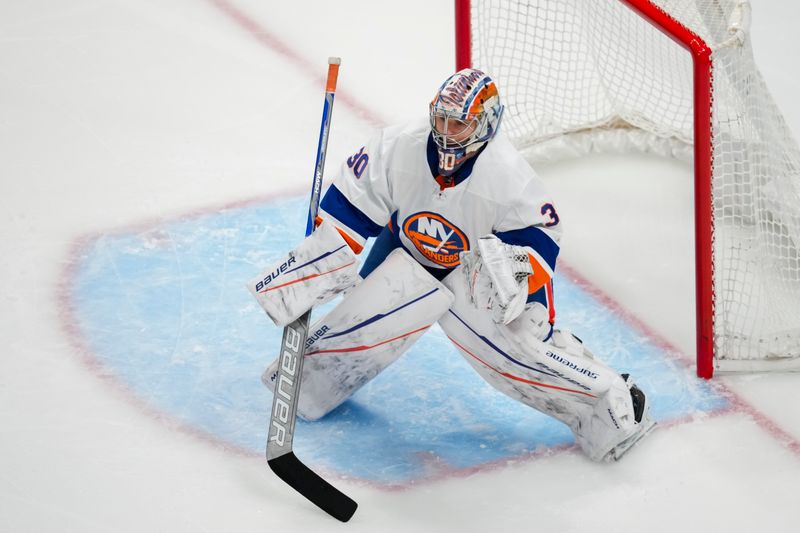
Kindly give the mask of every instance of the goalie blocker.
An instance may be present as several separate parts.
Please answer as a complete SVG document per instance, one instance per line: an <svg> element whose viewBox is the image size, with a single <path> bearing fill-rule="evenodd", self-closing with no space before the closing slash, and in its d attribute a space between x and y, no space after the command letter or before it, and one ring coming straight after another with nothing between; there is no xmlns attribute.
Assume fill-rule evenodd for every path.
<svg viewBox="0 0 800 533"><path fill-rule="evenodd" d="M288 325L314 306L323 304L331 300L339 293L354 284L358 278L356 255L331 223L324 222L296 248L277 261L247 284L248 289L275 324L281 326Z"/></svg>

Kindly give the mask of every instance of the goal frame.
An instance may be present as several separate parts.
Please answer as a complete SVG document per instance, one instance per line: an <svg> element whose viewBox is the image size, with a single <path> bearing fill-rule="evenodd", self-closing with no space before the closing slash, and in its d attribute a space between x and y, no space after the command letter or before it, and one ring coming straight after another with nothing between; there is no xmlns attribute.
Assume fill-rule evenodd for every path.
<svg viewBox="0 0 800 533"><path fill-rule="evenodd" d="M713 237L712 184L713 167L712 96L713 68L710 47L702 38L648 0L619 0L691 54L693 65L693 118L694 144L693 149L694 183L695 283L696 305L696 372L700 378L710 379L714 372L714 340ZM471 50L471 0L455 0L455 34L456 70L470 67L472 63Z"/></svg>

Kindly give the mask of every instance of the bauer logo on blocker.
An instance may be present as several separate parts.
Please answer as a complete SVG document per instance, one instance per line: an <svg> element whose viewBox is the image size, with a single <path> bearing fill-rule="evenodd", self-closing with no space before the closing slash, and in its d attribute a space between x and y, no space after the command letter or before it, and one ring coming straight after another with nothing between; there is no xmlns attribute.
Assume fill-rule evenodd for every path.
<svg viewBox="0 0 800 533"><path fill-rule="evenodd" d="M439 214L428 212L419 212L408 217L403 224L403 232L421 254L432 262L450 268L457 266L459 262L459 253L469 249L469 244L464 232Z"/></svg>

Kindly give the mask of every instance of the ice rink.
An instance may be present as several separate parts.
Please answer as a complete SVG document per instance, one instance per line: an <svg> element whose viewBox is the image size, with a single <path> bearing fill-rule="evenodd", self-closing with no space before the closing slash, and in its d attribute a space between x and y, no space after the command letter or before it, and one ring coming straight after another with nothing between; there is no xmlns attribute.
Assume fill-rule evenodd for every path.
<svg viewBox="0 0 800 533"><path fill-rule="evenodd" d="M691 170L687 164L644 156L601 155L537 168L551 188L566 228L556 286L559 324L577 332L598 356L635 375L651 396L658 429L617 464L595 464L580 454L566 428L500 396L473 373L440 332L431 331L405 357L341 408L318 423L297 425L297 455L360 504L349 524L338 523L294 492L268 469L262 454L271 396L258 379L275 351L280 333L263 315L243 285L303 236L304 208L312 177L328 55L343 57L326 167L330 174L379 127L425 116L433 92L454 67L452 1L396 3L227 0L35 0L0 3L0 269L3 350L0 388L0 530L10 532L300 532L346 530L361 532L596 531L601 532L798 531L800 478L800 374L721 376L708 383L694 377L694 322ZM800 134L798 6L775 0L753 0L752 37L757 62L791 129Z"/></svg>

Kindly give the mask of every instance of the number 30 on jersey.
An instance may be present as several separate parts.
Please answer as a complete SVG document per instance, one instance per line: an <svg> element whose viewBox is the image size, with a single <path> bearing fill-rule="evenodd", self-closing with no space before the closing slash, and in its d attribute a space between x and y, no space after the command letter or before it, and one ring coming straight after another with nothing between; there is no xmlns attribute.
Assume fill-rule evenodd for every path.
<svg viewBox="0 0 800 533"><path fill-rule="evenodd" d="M351 168L356 178L360 178L365 170L369 162L369 158L368 154L364 152L365 150L365 146L362 146L358 152L346 160L349 168Z"/></svg>
<svg viewBox="0 0 800 533"><path fill-rule="evenodd" d="M450 153L446 153L440 150L438 151L439 161L439 168L445 171L450 171L455 167L456 159L455 154Z"/></svg>

